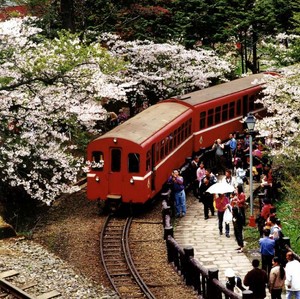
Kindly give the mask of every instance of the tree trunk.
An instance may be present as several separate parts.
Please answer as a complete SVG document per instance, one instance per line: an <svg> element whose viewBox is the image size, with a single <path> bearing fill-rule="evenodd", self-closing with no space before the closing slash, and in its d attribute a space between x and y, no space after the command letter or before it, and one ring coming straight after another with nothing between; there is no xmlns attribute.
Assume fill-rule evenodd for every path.
<svg viewBox="0 0 300 299"><path fill-rule="evenodd" d="M62 25L64 29L69 30L72 32L76 31L75 30L74 13L74 0L61 0L61 9Z"/></svg>

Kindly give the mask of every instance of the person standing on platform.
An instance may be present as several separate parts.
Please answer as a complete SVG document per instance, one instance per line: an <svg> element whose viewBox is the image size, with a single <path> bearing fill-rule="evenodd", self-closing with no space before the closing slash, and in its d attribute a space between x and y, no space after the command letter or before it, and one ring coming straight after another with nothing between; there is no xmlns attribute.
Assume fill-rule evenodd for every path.
<svg viewBox="0 0 300 299"><path fill-rule="evenodd" d="M271 294L271 299L282 299L281 295L283 287L284 287L286 275L285 277L285 270L283 266L281 265L278 257L274 257L272 262L273 264L269 277L269 285L268 283L269 290Z"/></svg>
<svg viewBox="0 0 300 299"><path fill-rule="evenodd" d="M236 276L232 268L229 268L225 270L225 275L227 280L226 283L226 288L234 292L235 287L236 287L242 292L247 289L243 286L241 278L238 276Z"/></svg>
<svg viewBox="0 0 300 299"><path fill-rule="evenodd" d="M287 263L285 268L286 274L286 278L285 283L287 294L286 298L288 299L292 299L294 294L294 298L296 299L300 299L300 265L299 261L295 260L292 252L288 251L286 255Z"/></svg>
<svg viewBox="0 0 300 299"><path fill-rule="evenodd" d="M228 184L234 188L235 190L236 186L237 186L235 177L232 176L232 171L230 169L226 169L225 173L225 177L223 177L222 182ZM231 193L227 193L226 195L229 199L231 194Z"/></svg>
<svg viewBox="0 0 300 299"><path fill-rule="evenodd" d="M245 213L246 205L246 196L244 192L242 186L238 185L237 190L237 191L231 202L232 206L234 206L238 207L239 211L243 217L243 224L245 227L246 223L246 217Z"/></svg>
<svg viewBox="0 0 300 299"><path fill-rule="evenodd" d="M174 193L175 204L176 212L176 217L180 217L180 216L184 217L186 213L186 197L184 187L184 180L182 176L181 177L178 170L174 170L168 180L168 182L171 186L171 189Z"/></svg>
<svg viewBox="0 0 300 299"><path fill-rule="evenodd" d="M217 210L218 216L218 220L219 234L222 235L223 233L223 223L225 210L231 208L229 200L229 198L224 195L226 194L219 194L219 196L217 197L215 197L215 205ZM226 237L230 238L229 231L230 233L229 223L225 223L225 231Z"/></svg>
<svg viewBox="0 0 300 299"><path fill-rule="evenodd" d="M222 182L226 183L230 185L235 188L236 188L237 185L235 177L232 176L232 171L230 169L226 169L225 173L225 177L223 177Z"/></svg>
<svg viewBox="0 0 300 299"><path fill-rule="evenodd" d="M202 181L202 180L206 175L206 169L205 169L203 161L201 161L198 168L196 172L198 184L198 188L200 188Z"/></svg>
<svg viewBox="0 0 300 299"><path fill-rule="evenodd" d="M202 180L199 190L199 200L203 203L204 207L204 216L206 221L209 217L209 210L211 211L211 215L214 216L213 196L214 195L207 192L206 192L208 188L214 184L214 182L210 180L210 177L206 177L206 175Z"/></svg>
<svg viewBox="0 0 300 299"><path fill-rule="evenodd" d="M199 162L199 158L198 156L194 156L193 161L192 159L190 166L191 164L191 175L190 179L192 184L192 188L194 197L198 197L199 180L198 182L197 177L197 171Z"/></svg>
<svg viewBox="0 0 300 299"><path fill-rule="evenodd" d="M218 171L218 174L224 174L225 168L225 166L224 166L226 162L224 156L224 143L223 145L221 139L216 139L212 147L213 150L215 150L215 157L216 167L216 171Z"/></svg>
<svg viewBox="0 0 300 299"><path fill-rule="evenodd" d="M239 246L237 249L239 254L243 252L244 243L243 240L243 222L244 224L243 216L240 212L238 208L239 207L233 207L232 210L232 218L234 230L234 234L238 245Z"/></svg>
<svg viewBox="0 0 300 299"><path fill-rule="evenodd" d="M252 262L253 269L247 273L245 277L243 282L245 286L248 286L249 288L253 293L253 298L258 299L264 299L266 296L266 285L268 282L268 277L266 271L263 270L258 268L260 263L258 259L254 259Z"/></svg>
<svg viewBox="0 0 300 299"><path fill-rule="evenodd" d="M268 229L264 229L263 232L264 237L259 240L260 249L262 264L262 269L266 271L269 276L272 266L272 262L275 252L275 240L274 240L269 237L270 233L270 230Z"/></svg>
<svg viewBox="0 0 300 299"><path fill-rule="evenodd" d="M246 172L242 167L242 163L240 160L237 164L236 170L235 172L236 178L236 182L237 186L242 186L243 191L244 189L244 182L248 183L247 177L246 176Z"/></svg>
<svg viewBox="0 0 300 299"><path fill-rule="evenodd" d="M231 156L230 154L231 158L234 157L237 146L237 141L235 137L235 134L231 134L233 133L229 134L229 140L226 144L228 147L229 145Z"/></svg>

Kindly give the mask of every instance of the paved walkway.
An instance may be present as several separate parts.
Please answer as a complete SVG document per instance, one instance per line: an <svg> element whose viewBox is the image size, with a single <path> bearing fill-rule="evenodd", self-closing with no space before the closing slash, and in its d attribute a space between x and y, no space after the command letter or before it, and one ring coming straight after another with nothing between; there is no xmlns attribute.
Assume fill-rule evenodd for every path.
<svg viewBox="0 0 300 299"><path fill-rule="evenodd" d="M204 211L203 204L199 203L198 199L191 199L187 209L187 213L185 217L178 220L174 232L174 238L182 248L189 246L193 246L195 258L206 268L219 268L219 280L224 283L226 282L225 273L226 268L232 268L236 275L240 276L242 280L247 272L252 269L251 261L248 258L244 253L239 253L235 250L238 246L234 236L234 233L232 223L230 225L230 238L227 238L224 234L220 236L219 233L217 216L209 216L209 220L204 220ZM245 193L249 195L249 185L245 185ZM269 293L267 298L270 298Z"/></svg>

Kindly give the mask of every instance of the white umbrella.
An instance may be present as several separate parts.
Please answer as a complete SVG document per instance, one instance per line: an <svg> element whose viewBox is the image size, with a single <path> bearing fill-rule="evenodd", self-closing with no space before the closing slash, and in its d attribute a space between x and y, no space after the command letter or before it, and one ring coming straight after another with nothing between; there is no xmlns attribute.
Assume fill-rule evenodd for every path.
<svg viewBox="0 0 300 299"><path fill-rule="evenodd" d="M206 192L208 192L212 194L217 194L232 193L234 191L234 187L233 186L228 184L224 182L219 182L214 184L207 189Z"/></svg>

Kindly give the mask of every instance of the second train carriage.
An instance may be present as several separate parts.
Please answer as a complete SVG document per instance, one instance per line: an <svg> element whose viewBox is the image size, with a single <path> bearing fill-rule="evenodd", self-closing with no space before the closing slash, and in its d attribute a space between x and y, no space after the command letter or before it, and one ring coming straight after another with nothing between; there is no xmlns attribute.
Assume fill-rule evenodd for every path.
<svg viewBox="0 0 300 299"><path fill-rule="evenodd" d="M87 196L89 200L98 200L105 201L109 205L123 203L144 203L158 193L174 168L178 168L184 164L186 158L204 148L210 147L216 138L227 139L230 132L243 130L242 118L249 112L263 112L263 106L256 106L254 102L262 88L259 83L253 84L254 79L261 79L264 74L256 74L185 95L177 98L164 101L152 106L96 139L90 142L87 151L87 159L90 163L90 170L87 175Z"/></svg>

